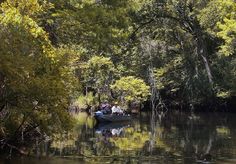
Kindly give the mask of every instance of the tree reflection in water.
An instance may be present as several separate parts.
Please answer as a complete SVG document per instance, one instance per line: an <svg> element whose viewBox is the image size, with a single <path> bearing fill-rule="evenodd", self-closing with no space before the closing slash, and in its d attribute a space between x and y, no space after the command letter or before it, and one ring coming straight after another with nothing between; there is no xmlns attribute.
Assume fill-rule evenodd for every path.
<svg viewBox="0 0 236 164"><path fill-rule="evenodd" d="M159 117L154 117L147 113L142 113L140 117L135 119L131 123L103 124L93 127L91 123L91 118L86 118L84 123L79 123L71 133L60 137L52 143L48 154L56 156L61 155L70 158L79 158L91 162L110 162L115 161L119 163L130 162L139 163L137 162L164 163L182 163L205 162L210 161L216 162L228 159L236 158L236 153L235 122L234 115L218 114L199 114L194 116L179 112L174 112L161 118Z"/></svg>

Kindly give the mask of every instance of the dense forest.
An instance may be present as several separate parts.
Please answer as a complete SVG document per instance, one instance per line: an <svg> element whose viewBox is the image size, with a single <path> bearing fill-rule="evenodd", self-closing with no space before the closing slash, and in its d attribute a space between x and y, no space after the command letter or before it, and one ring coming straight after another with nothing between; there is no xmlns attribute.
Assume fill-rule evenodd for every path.
<svg viewBox="0 0 236 164"><path fill-rule="evenodd" d="M0 0L0 128L0 145L19 149L13 145L24 144L25 137L29 141L36 136L49 136L56 132L61 132L71 128L73 121L68 111L68 106L77 106L81 108L87 105L96 105L105 100L115 101L128 106L132 103L140 103L155 100L156 106L164 104L168 106L207 106L214 108L224 105L236 98L236 5L235 0L90 0Z"/></svg>

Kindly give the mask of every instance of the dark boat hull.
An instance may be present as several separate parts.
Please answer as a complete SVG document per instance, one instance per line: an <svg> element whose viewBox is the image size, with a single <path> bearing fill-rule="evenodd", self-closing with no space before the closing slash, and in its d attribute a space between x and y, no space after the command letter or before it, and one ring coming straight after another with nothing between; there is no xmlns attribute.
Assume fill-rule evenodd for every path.
<svg viewBox="0 0 236 164"><path fill-rule="evenodd" d="M95 116L95 117L98 122L118 122L129 121L131 120L131 116L127 115L98 115L100 116Z"/></svg>

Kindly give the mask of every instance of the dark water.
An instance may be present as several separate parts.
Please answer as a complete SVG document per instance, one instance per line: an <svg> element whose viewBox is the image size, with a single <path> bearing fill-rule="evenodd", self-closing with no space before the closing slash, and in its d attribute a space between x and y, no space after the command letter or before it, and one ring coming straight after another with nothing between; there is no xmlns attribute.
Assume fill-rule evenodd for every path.
<svg viewBox="0 0 236 164"><path fill-rule="evenodd" d="M38 158L28 157L14 157L10 160L4 158L0 158L0 163L7 164L37 164L41 163L50 164L55 164L96 163L158 163L162 164L183 163L189 164L194 163L223 163L231 164L236 163L236 114L212 113L208 113L191 115L184 113L176 112L162 117L152 117L147 113L142 113L140 117L135 118L132 122L115 124L100 124L95 127L93 119L83 113L78 116L79 120L75 127L75 129L68 134L57 135L53 142L41 143L39 147L34 149L33 153L39 156Z"/></svg>

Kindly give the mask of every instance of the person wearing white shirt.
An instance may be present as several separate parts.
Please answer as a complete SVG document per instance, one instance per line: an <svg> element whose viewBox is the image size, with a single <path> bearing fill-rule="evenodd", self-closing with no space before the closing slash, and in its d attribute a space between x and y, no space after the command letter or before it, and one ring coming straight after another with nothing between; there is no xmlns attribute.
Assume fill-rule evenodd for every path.
<svg viewBox="0 0 236 164"><path fill-rule="evenodd" d="M112 114L122 114L123 112L120 107L119 107L117 103L116 102L112 108Z"/></svg>

